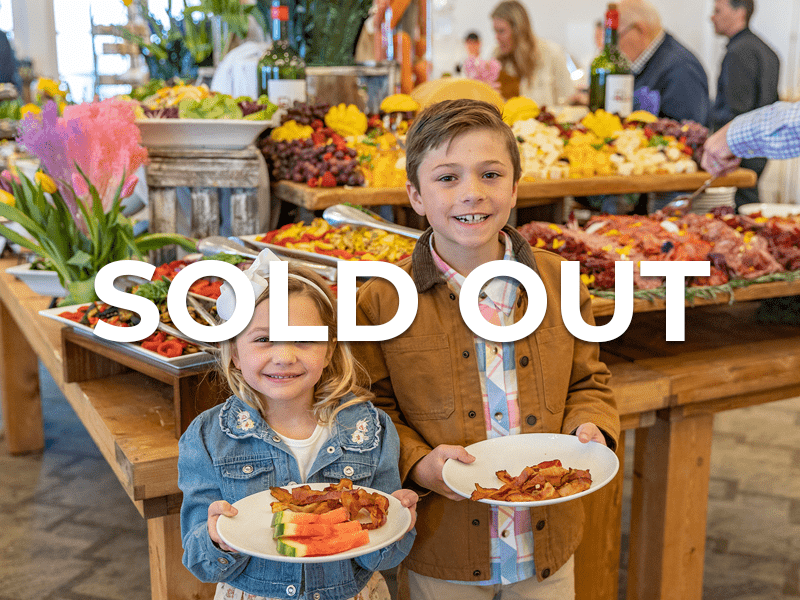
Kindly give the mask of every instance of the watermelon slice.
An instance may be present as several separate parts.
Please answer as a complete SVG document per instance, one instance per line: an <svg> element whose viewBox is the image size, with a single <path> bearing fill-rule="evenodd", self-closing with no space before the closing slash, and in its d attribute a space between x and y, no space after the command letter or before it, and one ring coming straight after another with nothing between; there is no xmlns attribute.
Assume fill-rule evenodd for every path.
<svg viewBox="0 0 800 600"><path fill-rule="evenodd" d="M349 520L349 512L343 506L334 510L324 513L317 514L313 513L305 513L285 510L274 513L271 525L274 527L282 523L329 524L342 523Z"/></svg>
<svg viewBox="0 0 800 600"><path fill-rule="evenodd" d="M343 523L328 524L324 523L280 523L275 526L273 532L273 538L288 537L323 537L327 538L334 537L340 534L349 533L356 533L362 529L361 524L356 521L347 521Z"/></svg>
<svg viewBox="0 0 800 600"><path fill-rule="evenodd" d="M329 537L285 537L277 539L277 550L279 554L292 557L308 557L332 555L365 545L369 543L369 533L366 529L353 533L342 533Z"/></svg>

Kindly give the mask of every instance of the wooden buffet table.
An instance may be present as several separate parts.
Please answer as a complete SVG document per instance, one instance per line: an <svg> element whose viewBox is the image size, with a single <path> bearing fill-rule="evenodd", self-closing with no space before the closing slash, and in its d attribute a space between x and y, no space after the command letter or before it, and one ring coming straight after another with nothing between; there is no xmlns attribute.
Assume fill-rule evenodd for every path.
<svg viewBox="0 0 800 600"><path fill-rule="evenodd" d="M602 345L604 357L613 372L612 381L624 429L636 429L628 599L701 600L713 412L800 395L800 332L790 327L761 325L754 322L755 303L726 304L727 298L719 297L720 306L686 310L687 342L665 342L664 311L637 314L629 330L619 339ZM36 452L43 448L42 417L38 389L37 358L41 360L69 401L131 499L147 522L153 599L179 600L213 596L213 585L199 583L182 565L179 514L181 494L177 486L178 445L174 429L175 418L170 387L133 371L83 383L64 383L60 324L36 314L50 303L4 272L14 261L0 260L0 392L8 445L12 453ZM623 469L613 483L584 499L587 510L586 534L576 559L577 599L617 600ZM617 451L621 462L624 457L624 436Z"/></svg>
<svg viewBox="0 0 800 600"><path fill-rule="evenodd" d="M568 196L586 196L602 194L621 194L693 190L699 188L710 175L703 171L691 174L626 176L609 176L573 179L527 181L523 178L519 186L517 208L552 204ZM319 210L345 202L366 206L385 205L405 206L409 204L405 187L393 188L370 188L366 187L352 188L311 188L306 185L280 179L272 185L272 200L290 202L311 211ZM747 169L738 169L732 173L714 180L712 187L753 187L756 183L755 173Z"/></svg>

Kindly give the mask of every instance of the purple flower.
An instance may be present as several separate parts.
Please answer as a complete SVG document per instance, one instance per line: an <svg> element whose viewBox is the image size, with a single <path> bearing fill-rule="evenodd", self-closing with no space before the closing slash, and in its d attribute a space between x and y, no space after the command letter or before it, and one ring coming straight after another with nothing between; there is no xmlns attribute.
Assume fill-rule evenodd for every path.
<svg viewBox="0 0 800 600"><path fill-rule="evenodd" d="M644 86L637 89L634 93L634 110L643 110L657 116L660 110L660 105L661 99L660 92L656 90L652 90L648 87Z"/></svg>
<svg viewBox="0 0 800 600"><path fill-rule="evenodd" d="M79 216L72 184L73 160L70 155L68 142L71 137L84 138L79 121L66 121L58 117L58 106L52 101L46 104L40 115L28 114L18 126L17 142L31 154L39 159L43 170L49 174L55 182L74 219Z"/></svg>

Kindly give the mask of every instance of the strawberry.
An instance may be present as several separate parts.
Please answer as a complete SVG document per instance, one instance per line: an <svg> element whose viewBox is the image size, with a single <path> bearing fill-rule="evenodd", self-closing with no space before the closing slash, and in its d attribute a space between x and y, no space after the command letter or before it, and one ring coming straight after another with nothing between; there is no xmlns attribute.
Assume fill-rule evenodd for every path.
<svg viewBox="0 0 800 600"><path fill-rule="evenodd" d="M330 171L326 171L322 176L319 184L323 187L334 187L337 185L336 180L334 176Z"/></svg>
<svg viewBox="0 0 800 600"><path fill-rule="evenodd" d="M323 155L323 160L327 162L328 161L330 161L333 156L333 154L332 152L328 152Z"/></svg>
<svg viewBox="0 0 800 600"><path fill-rule="evenodd" d="M324 128L324 123L319 119L314 119L311 124L312 128L316 131L318 131Z"/></svg>
<svg viewBox="0 0 800 600"><path fill-rule="evenodd" d="M307 181L307 185L310 187L318 187L319 183L319 181L316 177L312 177Z"/></svg>

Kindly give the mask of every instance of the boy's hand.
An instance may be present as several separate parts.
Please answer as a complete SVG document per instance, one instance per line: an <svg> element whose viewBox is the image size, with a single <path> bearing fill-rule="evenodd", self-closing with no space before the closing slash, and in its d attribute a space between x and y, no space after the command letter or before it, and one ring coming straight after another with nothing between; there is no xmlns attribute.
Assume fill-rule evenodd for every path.
<svg viewBox="0 0 800 600"><path fill-rule="evenodd" d="M593 423L584 423L576 429L575 434L582 443L587 443L590 441L594 441L607 446L605 437L599 428Z"/></svg>
<svg viewBox="0 0 800 600"><path fill-rule="evenodd" d="M218 520L221 515L231 517L238 514L238 510L226 501L216 501L209 506L208 511L208 520L207 524L210 537L223 551L230 552L236 551L225 544L218 535L216 525Z"/></svg>
<svg viewBox="0 0 800 600"><path fill-rule="evenodd" d="M402 505L410 510L412 517L411 523L408 528L407 532L412 530L416 521L416 505L419 498L417 494L413 490L405 489L399 489L391 494L400 501Z"/></svg>
<svg viewBox="0 0 800 600"><path fill-rule="evenodd" d="M430 453L418 462L412 469L409 474L412 480L419 485L456 502L467 499L452 491L444 482L442 478L442 470L446 459L453 459L468 464L475 462L475 457L469 454L463 446L449 445L439 445Z"/></svg>

